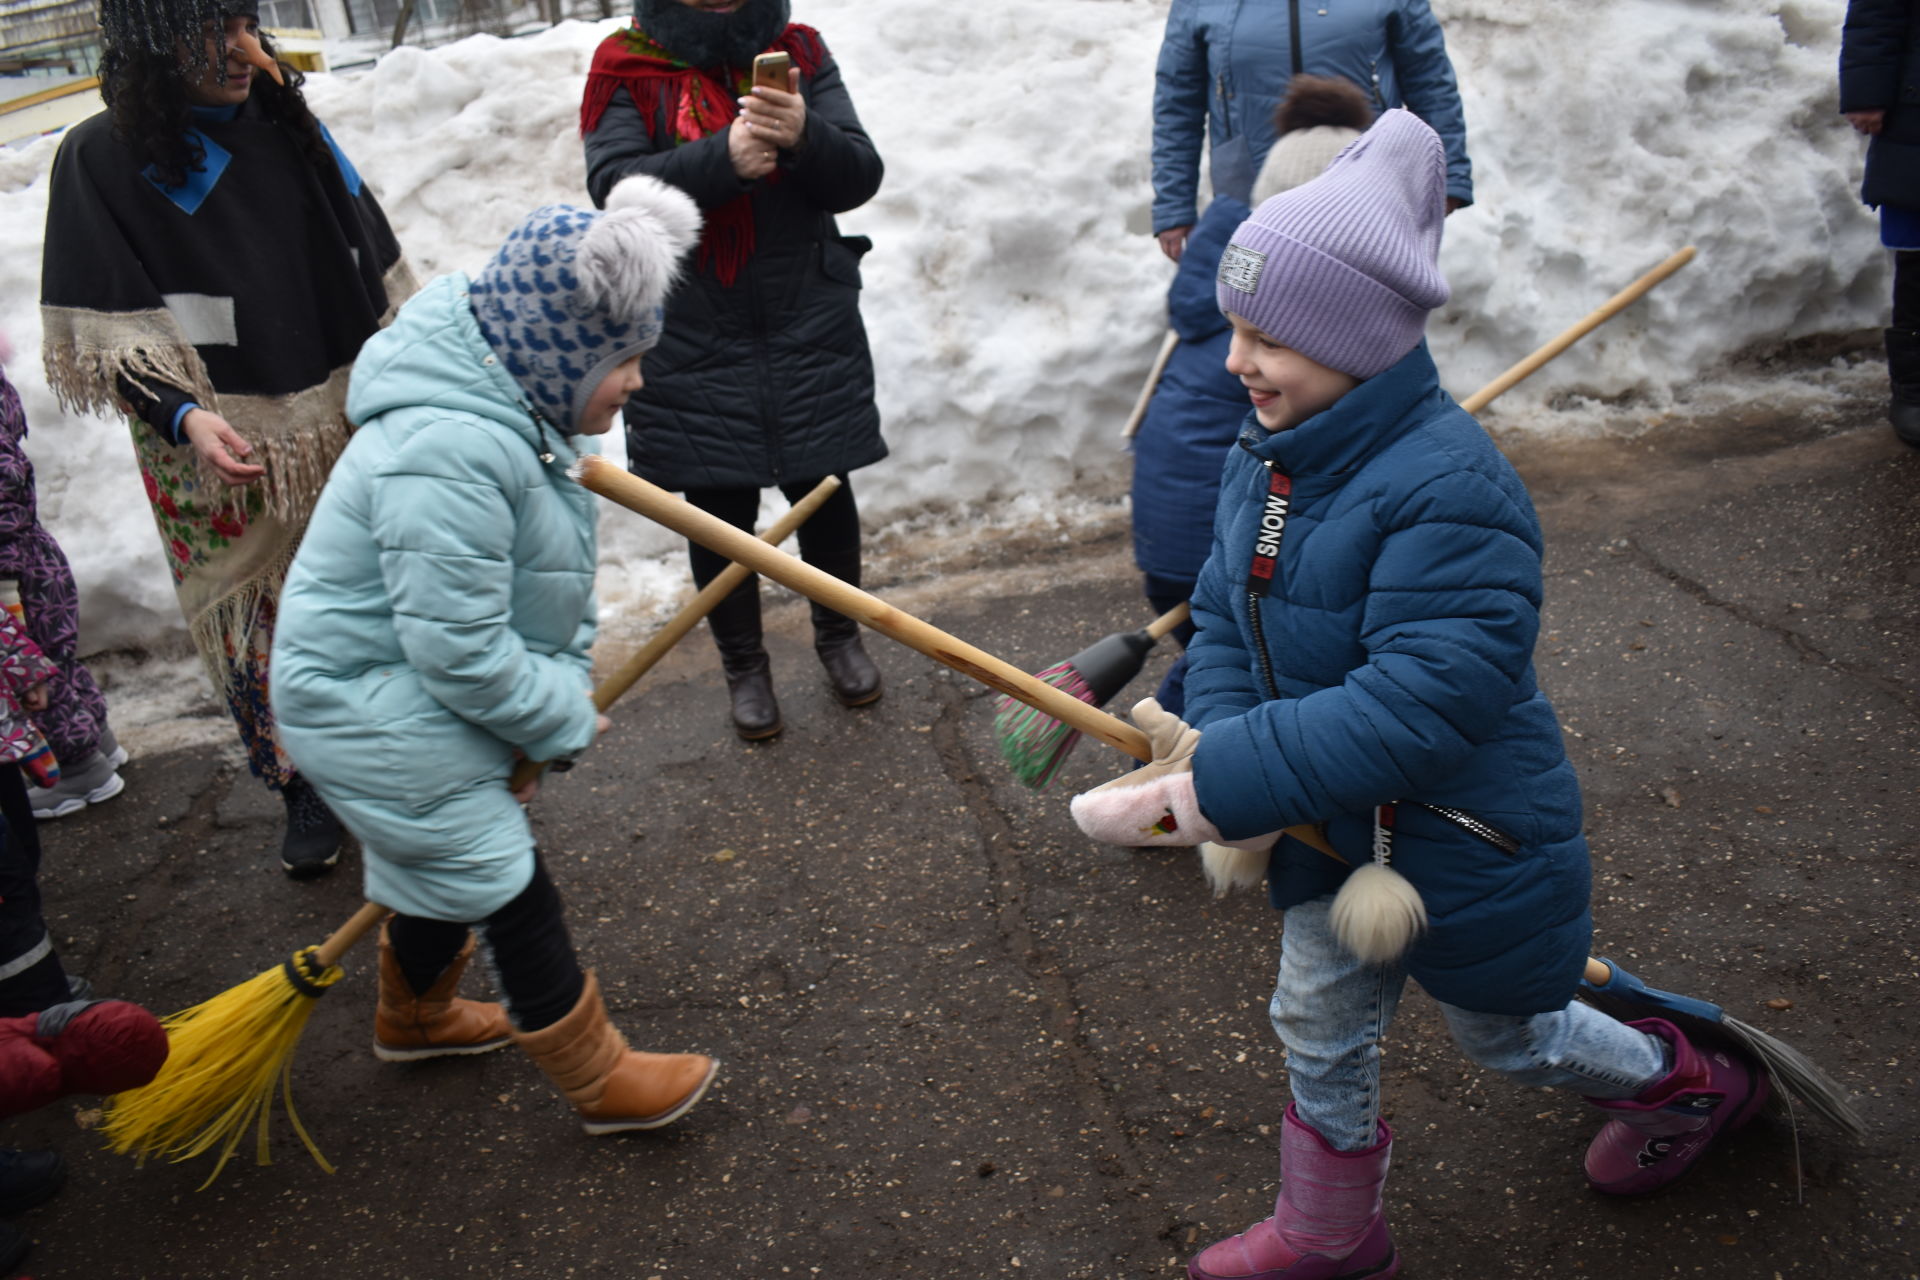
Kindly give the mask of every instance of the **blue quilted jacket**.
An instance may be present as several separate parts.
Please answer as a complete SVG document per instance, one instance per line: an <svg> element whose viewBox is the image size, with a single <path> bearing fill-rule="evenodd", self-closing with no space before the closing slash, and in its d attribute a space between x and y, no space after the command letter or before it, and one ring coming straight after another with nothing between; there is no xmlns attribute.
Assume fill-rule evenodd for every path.
<svg viewBox="0 0 1920 1280"><path fill-rule="evenodd" d="M505 785L517 750L540 761L580 751L596 736L587 651L595 631L596 499L565 475L576 455L567 437L539 428L523 407L527 399L482 338L460 274L435 280L403 306L392 325L368 340L355 364L346 409L360 427L330 474L282 593L271 662L273 706L285 750L364 847L367 897L411 915L471 923L495 912L526 887L534 868L532 832Z"/></svg>
<svg viewBox="0 0 1920 1280"><path fill-rule="evenodd" d="M1422 892L1431 927L1408 955L1408 969L1438 1000L1480 1012L1524 1014L1560 1009L1574 994L1590 941L1589 872L1578 785L1553 710L1536 685L1532 662L1542 590L1540 529L1523 484L1474 419L1443 393L1425 345L1292 430L1268 435L1251 415L1224 472L1213 548L1193 600L1197 627L1186 685L1188 720L1203 731L1194 770L1200 808L1229 839L1325 820L1330 841L1353 866L1371 857L1374 806L1397 801L1392 863ZM1281 909L1336 891L1348 868L1298 842L1284 838L1270 856L1270 897ZM1247 586L1272 468L1291 478L1293 489L1271 587L1257 602Z"/></svg>
<svg viewBox="0 0 1920 1280"><path fill-rule="evenodd" d="M1217 506L1221 466L1236 438L1249 404L1244 386L1224 367L1231 336L1230 322L1219 309L1215 281L1217 265L1234 232L1250 213L1246 203L1222 196L1211 203L1189 239L1168 294L1169 325L1180 336L1131 447L1135 455L1131 500L1135 562L1145 574L1192 583L1211 550L1211 517Z"/></svg>
<svg viewBox="0 0 1920 1280"><path fill-rule="evenodd" d="M1199 162L1203 142L1208 144L1212 190L1245 201L1275 136L1273 117L1293 75L1293 11L1299 14L1299 50L1303 73L1344 78L1368 91L1377 112L1404 105L1439 133L1447 155L1447 195L1472 203L1472 185L1460 96L1442 32L1426 0L1173 0L1156 68L1153 154L1153 230L1195 224Z"/></svg>

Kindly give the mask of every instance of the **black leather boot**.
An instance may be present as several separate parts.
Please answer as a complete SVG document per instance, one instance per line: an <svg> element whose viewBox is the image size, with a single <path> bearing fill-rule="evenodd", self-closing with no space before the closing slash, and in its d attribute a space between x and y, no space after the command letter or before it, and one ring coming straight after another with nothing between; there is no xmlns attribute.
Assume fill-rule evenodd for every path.
<svg viewBox="0 0 1920 1280"><path fill-rule="evenodd" d="M834 696L843 706L854 707L866 705L878 700L883 694L881 673L863 647L858 623L851 618L816 605L813 611L816 653L822 664Z"/></svg>
<svg viewBox="0 0 1920 1280"><path fill-rule="evenodd" d="M737 735L747 741L762 741L779 735L784 725L771 682L770 661L764 648L761 622L758 577L750 578L708 614L709 627L720 655L730 696L732 724Z"/></svg>
<svg viewBox="0 0 1920 1280"><path fill-rule="evenodd" d="M1884 333L1891 391L1890 422L1897 437L1911 447L1920 448L1920 329L1887 328Z"/></svg>
<svg viewBox="0 0 1920 1280"><path fill-rule="evenodd" d="M337 864L346 833L324 801L305 779L296 774L290 777L280 790L287 812L287 826L282 849L282 866L289 877L298 881L326 875Z"/></svg>
<svg viewBox="0 0 1920 1280"><path fill-rule="evenodd" d="M853 619L816 602L810 608L817 652L836 700L846 707L862 706L878 700L882 694L882 676L862 644L859 624ZM861 580L861 550L857 540L846 547L802 548L808 563L857 588Z"/></svg>

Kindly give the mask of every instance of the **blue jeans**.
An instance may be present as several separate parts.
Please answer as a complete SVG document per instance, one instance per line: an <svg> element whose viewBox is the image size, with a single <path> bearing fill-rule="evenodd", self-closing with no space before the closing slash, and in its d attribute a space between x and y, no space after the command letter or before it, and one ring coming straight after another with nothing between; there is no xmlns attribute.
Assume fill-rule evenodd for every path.
<svg viewBox="0 0 1920 1280"><path fill-rule="evenodd" d="M1393 1018L1407 978L1401 965L1371 965L1356 958L1337 942L1329 921L1331 895L1286 910L1279 975L1269 1012L1274 1027L1285 1046L1292 1093L1299 1117L1338 1150L1358 1151L1373 1144L1380 1111L1379 1042ZM1477 1013L1440 1003L1454 1039L1469 1059L1527 1086L1571 1089L1588 1097L1616 1100L1636 1097L1668 1072L1664 1042L1577 1002L1552 1013L1524 1016Z"/></svg>

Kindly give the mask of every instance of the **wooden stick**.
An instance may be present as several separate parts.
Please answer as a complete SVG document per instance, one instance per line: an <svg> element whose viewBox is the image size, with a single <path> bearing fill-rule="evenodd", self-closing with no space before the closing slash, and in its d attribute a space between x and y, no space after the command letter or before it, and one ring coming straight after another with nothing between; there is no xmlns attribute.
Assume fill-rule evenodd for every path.
<svg viewBox="0 0 1920 1280"><path fill-rule="evenodd" d="M1673 254L1660 264L1623 289L1583 319L1538 349L1460 404L1470 413L1477 413L1493 400L1523 380L1692 260L1696 254L1696 247L1688 246Z"/></svg>
<svg viewBox="0 0 1920 1280"><path fill-rule="evenodd" d="M604 712L617 700L753 571L737 562L730 564L691 600L652 637L594 690L593 699L598 710ZM837 476L827 476L761 534L759 539L776 546L794 533L842 484ZM546 762L521 761L509 779L509 789L517 790L542 776L547 767Z"/></svg>
<svg viewBox="0 0 1920 1280"><path fill-rule="evenodd" d="M733 560L751 568L805 596L849 616L947 666L1141 760L1152 760L1152 749L1146 734L1136 727L1082 701L977 648L731 526L599 457L590 455L577 462L572 472L583 486ZM1338 858L1316 828L1289 827L1286 833Z"/></svg>
<svg viewBox="0 0 1920 1280"><path fill-rule="evenodd" d="M1149 624L1145 630L1150 637L1157 642L1189 619L1191 615L1190 602L1183 601Z"/></svg>
<svg viewBox="0 0 1920 1280"><path fill-rule="evenodd" d="M1169 329L1123 430L1122 439L1131 439L1138 431L1162 375L1179 341L1178 332Z"/></svg>
<svg viewBox="0 0 1920 1280"><path fill-rule="evenodd" d="M316 960L323 970L336 964L342 955L362 937L381 922L390 912L390 908L369 901L320 944L316 951Z"/></svg>

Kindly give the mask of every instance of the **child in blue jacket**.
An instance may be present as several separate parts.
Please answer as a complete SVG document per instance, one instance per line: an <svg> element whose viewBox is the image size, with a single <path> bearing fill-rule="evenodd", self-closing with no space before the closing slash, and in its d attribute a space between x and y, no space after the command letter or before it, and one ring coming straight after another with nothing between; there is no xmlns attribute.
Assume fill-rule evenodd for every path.
<svg viewBox="0 0 1920 1280"><path fill-rule="evenodd" d="M1744 1124L1767 1098L1767 1079L1753 1062L1698 1048L1662 1019L1623 1024L1573 1000L1590 944L1589 877L1577 782L1531 664L1542 592L1540 529L1522 483L1480 427L1442 391L1422 337L1427 314L1449 296L1438 266L1446 165L1437 135L1407 111L1390 111L1315 180L1264 202L1234 234L1218 268L1217 295L1235 330L1227 362L1253 407L1224 472L1212 553L1197 585L1185 724L1146 701L1134 713L1155 744L1155 763L1074 799L1075 818L1090 836L1119 844L1224 842L1263 852L1272 903L1287 913L1271 1019L1286 1048L1293 1099L1282 1124L1280 1191L1273 1216L1190 1261L1193 1280L1354 1280L1395 1275L1400 1267L1381 1207L1393 1136L1380 1118L1378 1047L1409 975L1430 992L1466 1055L1524 1085L1575 1089L1610 1116L1586 1155L1587 1178L1603 1193L1644 1194L1681 1175L1714 1139ZM1276 832L1318 823L1341 861Z"/></svg>
<svg viewBox="0 0 1920 1280"><path fill-rule="evenodd" d="M637 1053L610 1023L593 973L581 970L545 865L509 778L517 759L556 760L585 750L604 724L591 699L587 650L595 632L596 500L567 477L579 437L605 433L640 382L640 356L660 339L662 303L700 227L690 199L651 178L633 177L611 191L604 214L555 204L531 213L476 276L444 275L416 294L358 354L346 404L359 429L333 468L284 586L272 655L274 710L285 751L363 846L368 897L397 911L382 934L373 1050L384 1061L406 1061L520 1045L568 1097L589 1134L658 1127L683 1115L709 1088L718 1064L706 1055ZM479 933L506 1006L454 996Z"/></svg>

